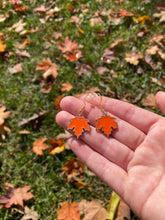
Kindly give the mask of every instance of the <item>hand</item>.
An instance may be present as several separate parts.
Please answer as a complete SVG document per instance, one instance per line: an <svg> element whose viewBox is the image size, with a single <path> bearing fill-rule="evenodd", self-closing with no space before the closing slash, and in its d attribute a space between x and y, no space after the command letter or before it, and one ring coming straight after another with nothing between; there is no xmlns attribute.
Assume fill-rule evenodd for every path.
<svg viewBox="0 0 165 220"><path fill-rule="evenodd" d="M118 129L113 131L111 136L107 138L105 135L95 130L96 121L102 114L99 107L100 101L100 97L93 98L95 99L86 98L86 105L82 115L89 120L91 129L90 132L86 132L78 139L73 136L69 141L70 147L74 152L86 165L127 203L134 212L143 220L165 220L165 154L165 118L161 116L145 110L128 103L106 97L102 97L102 106L110 115L116 118L115 120L118 125ZM61 103L61 107L63 110L56 115L56 120L59 125L66 129L70 121L78 112L84 104L83 101L74 97L64 97ZM156 96L156 102L161 111L165 114L165 92L159 92Z"/></svg>

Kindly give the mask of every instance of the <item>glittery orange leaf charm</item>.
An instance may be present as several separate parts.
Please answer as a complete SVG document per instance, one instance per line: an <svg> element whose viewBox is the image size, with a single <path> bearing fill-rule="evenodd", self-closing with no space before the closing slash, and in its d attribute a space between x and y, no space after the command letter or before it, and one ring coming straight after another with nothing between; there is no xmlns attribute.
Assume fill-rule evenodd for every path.
<svg viewBox="0 0 165 220"><path fill-rule="evenodd" d="M117 123L113 120L116 118L112 118L109 116L105 115L101 117L102 118L97 119L97 123L96 128L98 130L102 130L106 136L109 136L111 134L112 130L118 128Z"/></svg>
<svg viewBox="0 0 165 220"><path fill-rule="evenodd" d="M71 121L68 127L68 129L74 130L73 131L77 138L79 138L79 136L83 134L84 131L89 131L90 129L89 125L88 124L88 120L83 117L82 117L78 116L80 117L76 117L72 119L71 120Z"/></svg>

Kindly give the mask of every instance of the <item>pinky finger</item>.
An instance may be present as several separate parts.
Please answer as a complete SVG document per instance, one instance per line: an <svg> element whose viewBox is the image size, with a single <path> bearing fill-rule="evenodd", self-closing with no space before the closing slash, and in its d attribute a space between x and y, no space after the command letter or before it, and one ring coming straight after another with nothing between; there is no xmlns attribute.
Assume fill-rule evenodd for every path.
<svg viewBox="0 0 165 220"><path fill-rule="evenodd" d="M72 151L76 154L78 158L88 166L97 176L101 179L113 190L120 196L124 196L124 183L126 182L127 174L123 169L110 161L92 149L90 147L80 140L77 140L77 139L73 137L69 139L68 143Z"/></svg>

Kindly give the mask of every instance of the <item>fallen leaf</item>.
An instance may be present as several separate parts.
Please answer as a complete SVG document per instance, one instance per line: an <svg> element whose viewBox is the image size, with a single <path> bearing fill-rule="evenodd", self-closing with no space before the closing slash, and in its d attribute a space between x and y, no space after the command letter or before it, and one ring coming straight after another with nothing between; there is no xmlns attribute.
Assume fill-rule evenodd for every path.
<svg viewBox="0 0 165 220"><path fill-rule="evenodd" d="M7 107L3 106L1 107L0 108L0 125L3 125L5 121L5 119L8 119L11 113L10 111L6 111L5 112L6 108Z"/></svg>
<svg viewBox="0 0 165 220"><path fill-rule="evenodd" d="M5 208L9 208L13 205L18 205L22 207L24 207L23 200L28 200L34 197L34 196L31 192L27 192L29 191L31 187L29 186L25 186L21 188L16 188L16 189L10 184L6 183L5 186L6 184L7 193L6 195L2 195L0 198L0 202Z"/></svg>
<svg viewBox="0 0 165 220"><path fill-rule="evenodd" d="M76 51L74 52L68 52L67 54L63 54L63 58L64 57L68 60L72 62L77 60L82 56L81 51Z"/></svg>
<svg viewBox="0 0 165 220"><path fill-rule="evenodd" d="M108 218L108 214L101 201L93 199L94 200L89 201L85 200L81 200L80 204L79 202L78 204L79 210L82 215L84 215L83 219L81 220L107 220Z"/></svg>
<svg viewBox="0 0 165 220"><path fill-rule="evenodd" d="M24 50L25 51L16 50L16 54L23 57L28 57L29 58L30 57L30 53Z"/></svg>
<svg viewBox="0 0 165 220"><path fill-rule="evenodd" d="M38 64L35 70L42 70L43 72L43 78L46 79L50 76L53 76L51 77L55 78L57 77L59 68L58 67L55 63L52 63L50 59L43 59L41 63Z"/></svg>
<svg viewBox="0 0 165 220"><path fill-rule="evenodd" d="M32 209L30 209L26 206L25 205L24 212L24 216L19 220L38 220L39 218L39 216L37 212Z"/></svg>
<svg viewBox="0 0 165 220"><path fill-rule="evenodd" d="M3 140L4 139L5 139L6 132L7 133L11 133L11 131L5 124L1 124L3 125L0 125L0 134Z"/></svg>
<svg viewBox="0 0 165 220"><path fill-rule="evenodd" d="M17 64L13 67L12 68L8 68L9 73L14 74L16 74L22 72L22 63L19 63Z"/></svg>
<svg viewBox="0 0 165 220"><path fill-rule="evenodd" d="M73 86L68 82L67 83L63 83L62 86L61 91L65 91L70 92L68 91L72 90Z"/></svg>
<svg viewBox="0 0 165 220"><path fill-rule="evenodd" d="M86 63L82 64L81 64L76 67L76 69L79 75L84 74L88 76L92 75L91 74L91 71L92 69L90 65L88 64L84 64Z"/></svg>
<svg viewBox="0 0 165 220"><path fill-rule="evenodd" d="M6 48L6 44L2 44L4 43L0 40L0 52L5 52Z"/></svg>
<svg viewBox="0 0 165 220"><path fill-rule="evenodd" d="M21 20L13 25L10 29L14 29L15 31L16 32L20 34L24 31L24 26L25 28L26 24L27 23L23 22L22 18Z"/></svg>
<svg viewBox="0 0 165 220"><path fill-rule="evenodd" d="M152 46L146 50L146 54L150 55L154 55L158 53L159 50L160 52L160 50L157 45L153 45L155 46Z"/></svg>
<svg viewBox="0 0 165 220"><path fill-rule="evenodd" d="M69 37L66 37L64 40L64 42L59 42L58 45L59 48L62 52L63 53L74 51L77 49L78 45L76 42L72 42Z"/></svg>
<svg viewBox="0 0 165 220"><path fill-rule="evenodd" d="M111 61L116 59L116 57L114 51L109 49L105 49L103 54L101 58L101 62L102 61L109 64L110 62L111 64Z"/></svg>
<svg viewBox="0 0 165 220"><path fill-rule="evenodd" d="M33 144L32 151L33 149L33 152L39 155L43 155L43 150L45 150L49 148L49 146L48 145L44 143L47 139L48 138L43 138L36 140Z"/></svg>
<svg viewBox="0 0 165 220"><path fill-rule="evenodd" d="M54 99L56 100L54 100L55 108L56 110L61 111L60 103L64 96L63 94L61 95Z"/></svg>
<svg viewBox="0 0 165 220"><path fill-rule="evenodd" d="M125 17L130 17L135 16L135 14L127 11L126 10L122 10L122 8L119 12L119 15Z"/></svg>
<svg viewBox="0 0 165 220"><path fill-rule="evenodd" d="M115 42L111 44L109 49L111 50L112 49L118 45L125 40L121 39L118 39L116 40L115 41Z"/></svg>
<svg viewBox="0 0 165 220"><path fill-rule="evenodd" d="M97 72L101 75L106 72L110 72L110 71L107 67L99 66L101 67L97 67Z"/></svg>
<svg viewBox="0 0 165 220"><path fill-rule="evenodd" d="M152 19L148 16L144 15L145 16L141 16L137 18L133 18L133 21L136 23L138 23L142 25L146 22L150 21Z"/></svg>
<svg viewBox="0 0 165 220"><path fill-rule="evenodd" d="M64 177L65 177L67 182L70 181L74 181L75 179L75 177L79 177L80 178L84 172L86 166L85 165L85 164L78 159L76 158L72 158L74 159L68 159L68 161L64 163L63 167L62 165L62 170L66 171L61 175Z"/></svg>
<svg viewBox="0 0 165 220"><path fill-rule="evenodd" d="M90 129L89 125L88 124L88 120L82 117L76 117L72 119L71 120L71 121L67 129L69 130L73 130L73 131L77 138L81 137L79 136L82 135L84 131L89 131Z"/></svg>
<svg viewBox="0 0 165 220"><path fill-rule="evenodd" d="M58 154L64 151L65 147L65 144L63 140L61 139L57 140L53 139L49 139L49 144L52 146L48 148L49 154L52 155Z"/></svg>
<svg viewBox="0 0 165 220"><path fill-rule="evenodd" d="M102 21L101 17L97 16L90 19L90 24L92 27L96 25L100 25L100 27L103 23L103 19Z"/></svg>
<svg viewBox="0 0 165 220"><path fill-rule="evenodd" d="M156 106L155 95L151 93L152 94L148 94L145 98L142 99L142 105L151 109L155 109Z"/></svg>
<svg viewBox="0 0 165 220"><path fill-rule="evenodd" d="M140 59L143 59L143 55L141 54L131 53L127 53L125 58L126 62L127 62L136 66L137 65L138 65Z"/></svg>
<svg viewBox="0 0 165 220"><path fill-rule="evenodd" d="M71 204L66 201L61 203L60 202L61 207L57 212L57 219L60 220L81 220L79 211L78 210L78 206L75 202L71 203Z"/></svg>
<svg viewBox="0 0 165 220"><path fill-rule="evenodd" d="M62 34L58 32L54 32L52 36L53 37L57 40L58 39L62 37Z"/></svg>
<svg viewBox="0 0 165 220"><path fill-rule="evenodd" d="M110 220L114 220L117 210L120 200L120 197L113 191L111 195L110 202L109 202L107 210L108 214Z"/></svg>
<svg viewBox="0 0 165 220"><path fill-rule="evenodd" d="M165 11L160 11L162 12L153 14L154 17L159 18L159 22L165 22Z"/></svg>
<svg viewBox="0 0 165 220"><path fill-rule="evenodd" d="M103 131L105 135L109 136L111 133L113 129L117 129L118 127L115 121L113 120L116 118L112 118L109 116L102 116L101 118L97 119L96 131L97 130L101 130Z"/></svg>
<svg viewBox="0 0 165 220"><path fill-rule="evenodd" d="M24 119L20 122L18 124L19 127L26 126L30 123L35 122L37 125L38 122L41 118L42 117L49 112L47 111L43 111L37 114L36 113L32 116L27 119Z"/></svg>
<svg viewBox="0 0 165 220"><path fill-rule="evenodd" d="M125 219L130 220L131 219L130 214L130 208L129 207L124 201L120 200L117 211L116 215L115 220L121 220Z"/></svg>

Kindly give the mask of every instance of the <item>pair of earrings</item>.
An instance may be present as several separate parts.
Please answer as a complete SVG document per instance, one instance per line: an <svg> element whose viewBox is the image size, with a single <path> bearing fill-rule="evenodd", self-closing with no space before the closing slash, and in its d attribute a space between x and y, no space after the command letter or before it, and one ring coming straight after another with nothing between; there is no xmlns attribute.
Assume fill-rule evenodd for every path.
<svg viewBox="0 0 165 220"><path fill-rule="evenodd" d="M79 115L71 120L69 125L67 129L73 131L75 136L78 138L86 131L90 131L89 122L89 120L84 118L82 115L85 108L86 103L84 101L84 105L79 111ZM115 118L108 116L107 113L101 105L101 103L99 106L103 114L104 115L100 118L96 119L97 123L96 124L96 130L98 131L102 131L108 138L112 132L113 129L117 129L118 127L117 123L113 120L115 120Z"/></svg>

